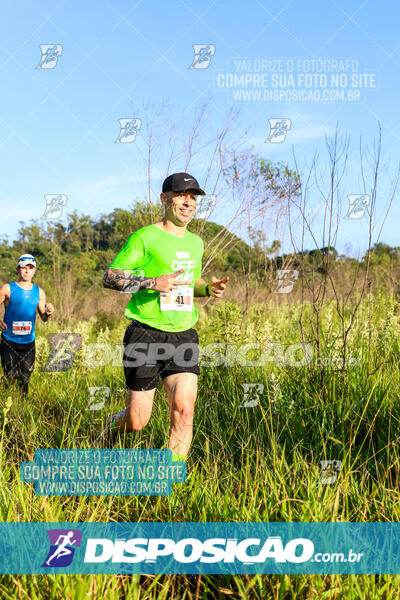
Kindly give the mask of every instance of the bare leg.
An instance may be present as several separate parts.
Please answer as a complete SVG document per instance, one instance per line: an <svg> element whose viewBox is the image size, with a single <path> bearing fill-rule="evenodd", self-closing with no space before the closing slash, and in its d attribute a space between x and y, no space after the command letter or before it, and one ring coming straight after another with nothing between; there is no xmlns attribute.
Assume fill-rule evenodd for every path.
<svg viewBox="0 0 400 600"><path fill-rule="evenodd" d="M171 421L170 436L168 448L172 450L173 453L184 456L188 455L193 435L193 426L194 408L197 395L198 377L196 374L186 372L174 374L164 378L163 384L167 392L170 410L170 417Z"/></svg>
<svg viewBox="0 0 400 600"><path fill-rule="evenodd" d="M154 389L143 391L126 390L126 409L120 412L116 417L114 423L121 433L125 432L140 431L147 425L152 413L153 400L156 387Z"/></svg>

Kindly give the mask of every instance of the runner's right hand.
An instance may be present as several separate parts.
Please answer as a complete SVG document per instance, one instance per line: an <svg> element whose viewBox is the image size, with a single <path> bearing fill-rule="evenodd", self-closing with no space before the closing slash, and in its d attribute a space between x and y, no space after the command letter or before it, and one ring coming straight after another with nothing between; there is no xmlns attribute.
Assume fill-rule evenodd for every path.
<svg viewBox="0 0 400 600"><path fill-rule="evenodd" d="M167 293L177 288L181 285L190 285L193 283L190 281L184 281L176 280L176 278L183 273L186 269L181 269L181 270L168 274L156 277L154 286L150 288L156 291Z"/></svg>
<svg viewBox="0 0 400 600"><path fill-rule="evenodd" d="M4 330L7 329L7 326L5 322L1 320L0 321L0 330Z"/></svg>

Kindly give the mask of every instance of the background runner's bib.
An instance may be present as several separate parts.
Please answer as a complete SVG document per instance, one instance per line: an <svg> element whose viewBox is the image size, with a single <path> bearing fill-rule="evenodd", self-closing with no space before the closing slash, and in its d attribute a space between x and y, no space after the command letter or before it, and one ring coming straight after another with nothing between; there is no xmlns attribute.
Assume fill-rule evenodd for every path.
<svg viewBox="0 0 400 600"><path fill-rule="evenodd" d="M12 324L12 333L15 335L30 335L32 330L32 322L30 321L13 321Z"/></svg>
<svg viewBox="0 0 400 600"><path fill-rule="evenodd" d="M18 343L25 344L34 341L35 335L36 310L39 302L39 287L33 283L31 291L21 288L15 281L10 283L10 299L8 305L5 307L4 320L8 328L1 333L5 339Z"/></svg>
<svg viewBox="0 0 400 600"><path fill-rule="evenodd" d="M204 248L203 239L187 230L184 238L180 238L161 229L154 224L140 229L130 236L122 249L110 264L110 268L128 271L143 270L146 277L155 277L184 269L184 272L175 280L190 281L190 285L181 286L169 294L143 289L133 294L125 312L126 318L142 322L157 329L174 332L191 329L198 319L198 312L193 302L194 282L201 277L201 264Z"/></svg>

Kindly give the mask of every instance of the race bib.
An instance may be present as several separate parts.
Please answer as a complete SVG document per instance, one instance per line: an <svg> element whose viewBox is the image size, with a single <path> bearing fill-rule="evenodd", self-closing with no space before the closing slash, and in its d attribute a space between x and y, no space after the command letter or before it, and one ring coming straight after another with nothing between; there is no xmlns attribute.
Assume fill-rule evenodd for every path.
<svg viewBox="0 0 400 600"><path fill-rule="evenodd" d="M193 308L193 288L189 287L185 285L183 285L168 293L160 293L160 307L161 311L186 311L191 312Z"/></svg>
<svg viewBox="0 0 400 600"><path fill-rule="evenodd" d="M30 321L13 321L12 324L12 333L15 335L27 335L31 334L32 326L32 322Z"/></svg>

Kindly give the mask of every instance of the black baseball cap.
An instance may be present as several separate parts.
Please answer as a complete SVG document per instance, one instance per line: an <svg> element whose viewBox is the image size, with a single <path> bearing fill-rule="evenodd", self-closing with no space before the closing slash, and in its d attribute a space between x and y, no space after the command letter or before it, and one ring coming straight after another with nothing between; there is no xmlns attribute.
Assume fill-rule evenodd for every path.
<svg viewBox="0 0 400 600"><path fill-rule="evenodd" d="M182 192L190 190L193 190L195 194L205 196L206 194L200 187L198 181L194 177L187 173L182 172L180 173L175 173L170 175L164 180L162 188L162 192L174 191L175 192Z"/></svg>

